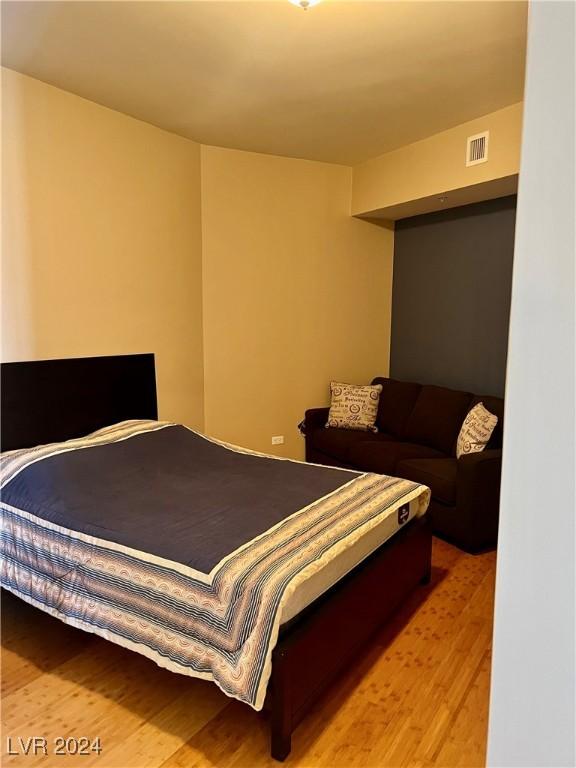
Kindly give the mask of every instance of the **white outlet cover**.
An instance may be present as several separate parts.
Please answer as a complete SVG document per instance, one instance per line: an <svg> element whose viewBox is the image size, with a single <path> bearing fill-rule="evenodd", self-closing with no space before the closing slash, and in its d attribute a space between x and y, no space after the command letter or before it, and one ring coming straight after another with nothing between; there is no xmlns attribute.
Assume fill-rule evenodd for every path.
<svg viewBox="0 0 576 768"><path fill-rule="evenodd" d="M284 444L284 436L272 436L272 445L279 445Z"/></svg>

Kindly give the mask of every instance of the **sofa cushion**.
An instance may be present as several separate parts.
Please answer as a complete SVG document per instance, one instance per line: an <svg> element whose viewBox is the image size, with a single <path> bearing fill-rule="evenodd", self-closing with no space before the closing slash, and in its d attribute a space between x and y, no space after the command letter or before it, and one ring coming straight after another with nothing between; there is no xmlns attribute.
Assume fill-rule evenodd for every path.
<svg viewBox="0 0 576 768"><path fill-rule="evenodd" d="M323 428L315 428L307 432L306 437L307 445L314 450L337 459L346 463L350 463L350 451L351 447L359 442L374 442L390 440L390 437L381 433L375 433L357 430L353 430L338 428Z"/></svg>
<svg viewBox="0 0 576 768"><path fill-rule="evenodd" d="M403 438L407 421L413 409L422 388L420 384L399 381L387 378L377 377L372 383L382 385L378 412L376 423L379 430L399 438Z"/></svg>
<svg viewBox="0 0 576 768"><path fill-rule="evenodd" d="M351 446L349 454L350 463L364 471L385 474L396 474L395 470L398 463L408 458L443 458L445 455L438 451L429 447L417 444L396 441L389 439L384 441L358 442Z"/></svg>
<svg viewBox="0 0 576 768"><path fill-rule="evenodd" d="M327 455L310 447L307 444L306 453L306 462L328 466L343 468L358 471L356 467L354 467L341 459Z"/></svg>
<svg viewBox="0 0 576 768"><path fill-rule="evenodd" d="M504 400L494 396L487 395L485 396L474 396L470 405L470 409L480 402L482 402L487 410L498 417L498 421L487 445L485 449L497 449L502 448L503 436Z"/></svg>
<svg viewBox="0 0 576 768"><path fill-rule="evenodd" d="M376 432L378 430L375 424L377 415L380 394L382 389L382 385L356 385L332 381L330 386L331 394L331 403L326 426L337 428L362 430Z"/></svg>
<svg viewBox="0 0 576 768"><path fill-rule="evenodd" d="M465 454L481 452L485 449L498 422L498 417L486 409L482 403L477 403L468 413L465 418L457 439L456 452L456 457L459 458Z"/></svg>
<svg viewBox="0 0 576 768"><path fill-rule="evenodd" d="M435 459L409 459L398 463L395 469L396 474L400 477L420 483L427 486L431 489L433 498L451 506L456 503L456 481L458 461L454 458L437 458Z"/></svg>
<svg viewBox="0 0 576 768"><path fill-rule="evenodd" d="M462 424L472 400L472 394L432 385L424 385L420 393L406 425L406 439L432 447L446 454L454 455L455 443Z"/></svg>

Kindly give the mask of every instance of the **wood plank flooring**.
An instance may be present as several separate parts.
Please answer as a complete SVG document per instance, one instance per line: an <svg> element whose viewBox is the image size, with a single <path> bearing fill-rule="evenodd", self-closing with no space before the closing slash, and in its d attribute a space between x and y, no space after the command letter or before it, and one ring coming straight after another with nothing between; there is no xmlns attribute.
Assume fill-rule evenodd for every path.
<svg viewBox="0 0 576 768"><path fill-rule="evenodd" d="M279 766L268 757L268 731L266 717L226 697L212 684L179 676L156 667L151 661L98 638L69 627L4 593L2 619L2 765L11 766L126 768L254 768ZM351 768L484 766L485 758L495 564L495 552L473 557L435 539L432 584L420 588L299 727L293 738L293 752L285 765L312 768ZM13 752L18 746L17 738L46 737L50 753L54 736L101 738L102 754L80 756L7 755L7 738L11 736Z"/></svg>

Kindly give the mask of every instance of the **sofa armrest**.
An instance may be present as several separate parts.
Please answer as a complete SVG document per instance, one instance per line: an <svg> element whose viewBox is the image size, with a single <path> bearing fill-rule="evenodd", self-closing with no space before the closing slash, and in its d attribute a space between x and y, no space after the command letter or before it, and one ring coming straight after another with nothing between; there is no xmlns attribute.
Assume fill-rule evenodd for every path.
<svg viewBox="0 0 576 768"><path fill-rule="evenodd" d="M465 525L469 547L472 551L494 545L497 539L499 512L499 505L502 453L501 449L489 449L481 452L464 455L458 459L457 472L457 510Z"/></svg>
<svg viewBox="0 0 576 768"><path fill-rule="evenodd" d="M300 432L305 435L307 431L317 428L325 427L328 417L329 409L327 406L322 408L306 409L304 420L299 425Z"/></svg>

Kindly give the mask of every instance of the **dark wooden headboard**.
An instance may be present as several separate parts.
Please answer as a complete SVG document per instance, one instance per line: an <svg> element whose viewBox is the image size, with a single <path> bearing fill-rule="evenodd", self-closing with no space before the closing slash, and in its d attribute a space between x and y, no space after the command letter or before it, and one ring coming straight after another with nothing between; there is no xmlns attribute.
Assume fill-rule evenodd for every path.
<svg viewBox="0 0 576 768"><path fill-rule="evenodd" d="M1 364L1 447L3 451L70 439L84 435L102 427L127 419L157 419L157 403L154 354L149 354L79 358L5 363Z"/></svg>

